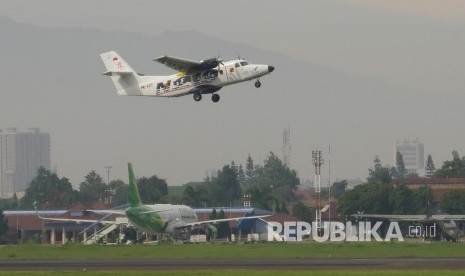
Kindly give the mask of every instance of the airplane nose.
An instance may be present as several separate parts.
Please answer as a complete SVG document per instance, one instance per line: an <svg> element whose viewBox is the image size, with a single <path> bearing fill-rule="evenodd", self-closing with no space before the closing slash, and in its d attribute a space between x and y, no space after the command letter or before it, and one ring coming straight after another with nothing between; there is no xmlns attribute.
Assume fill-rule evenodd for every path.
<svg viewBox="0 0 465 276"><path fill-rule="evenodd" d="M268 70L271 74L272 70L273 72L275 68L273 67L275 66L268 66Z"/></svg>

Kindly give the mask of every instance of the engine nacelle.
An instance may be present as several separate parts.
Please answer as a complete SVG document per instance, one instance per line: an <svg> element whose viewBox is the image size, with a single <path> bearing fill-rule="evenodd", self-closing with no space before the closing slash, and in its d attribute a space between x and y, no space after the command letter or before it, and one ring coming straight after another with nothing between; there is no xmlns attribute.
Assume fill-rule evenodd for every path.
<svg viewBox="0 0 465 276"><path fill-rule="evenodd" d="M183 225L183 223L179 221L172 221L168 223L165 227L165 231L169 233L173 233L177 231L176 228L184 226Z"/></svg>
<svg viewBox="0 0 465 276"><path fill-rule="evenodd" d="M213 239L215 239L217 236L217 228L212 225L208 225L205 230L207 235L208 236L209 236Z"/></svg>
<svg viewBox="0 0 465 276"><path fill-rule="evenodd" d="M213 58L209 59L203 60L200 62L202 70L206 70L214 68L218 66L219 64L219 60L216 58Z"/></svg>

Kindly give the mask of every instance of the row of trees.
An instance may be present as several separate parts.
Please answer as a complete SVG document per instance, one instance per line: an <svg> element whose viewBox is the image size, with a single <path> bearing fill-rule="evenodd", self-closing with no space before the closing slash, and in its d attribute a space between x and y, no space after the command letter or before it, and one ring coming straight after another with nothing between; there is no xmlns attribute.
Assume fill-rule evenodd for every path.
<svg viewBox="0 0 465 276"><path fill-rule="evenodd" d="M392 167L382 165L377 155L374 160L374 167L368 169L369 173L367 180L368 183L390 183L392 180L406 178L414 178L419 176L416 174L409 174L405 167L402 154L397 151L396 158L396 166ZM465 156L461 158L455 149L452 153L453 159L449 161L444 162L440 169L436 170L434 163L430 154L428 155L425 167L425 175L430 178L435 177L452 178L459 177L457 178L465 177Z"/></svg>
<svg viewBox="0 0 465 276"><path fill-rule="evenodd" d="M403 185L399 185L395 187L391 184L387 183L365 183L357 186L343 195L338 202L338 211L341 217L348 219L350 215L356 214L360 212L364 213L379 214L395 214L399 215L414 214L431 214L432 210L432 193L430 188L425 186L415 190L410 189ZM442 211L449 214L465 214L465 191L450 190L444 193L439 206Z"/></svg>
<svg viewBox="0 0 465 276"><path fill-rule="evenodd" d="M141 178L137 179L141 200L145 203L161 202L166 203L181 203L195 207L208 206L233 206L242 205L242 194L248 194L253 198L254 206L260 207L278 212L286 211L286 202L295 200L293 191L297 189L300 181L295 170L290 169L271 151L263 164L259 165L254 164L252 157L248 156L244 170L241 164L237 165L233 162L229 165L223 166L215 177L205 179L203 182L192 185L185 185L182 197L167 197L168 189L166 181L155 176ZM31 182L22 199L18 200L15 194L12 199L0 201L0 208L11 209L33 209L37 203L38 208L51 207L68 207L78 202L87 203L101 200L116 206L127 204L128 185L121 180L114 180L109 183L105 183L100 175L93 171L89 172L79 186L79 190L74 190L69 180L65 177L60 178L54 173L44 168L40 168L36 176Z"/></svg>
<svg viewBox="0 0 465 276"><path fill-rule="evenodd" d="M413 175L405 175L405 167L403 164L402 156L398 152L396 167L383 166L378 157L375 158L373 168L369 168L369 173L366 184L359 185L350 191L344 192L343 187L344 183L333 183L332 192L335 193L335 197L340 196L338 204L338 210L342 217L346 217L359 212L378 214L427 214L431 212L432 193L430 188L425 186L415 190L408 189L405 185L400 185L394 186L391 181L404 177L416 177ZM452 152L453 159L449 161L445 161L441 168L436 170L430 154L428 156L425 168L427 177L443 177L447 178L458 177L465 177L465 157L460 158L456 150ZM465 213L465 192L461 191L452 190L444 193L439 207L442 211L451 214L461 214ZM337 191L342 191L342 195Z"/></svg>
<svg viewBox="0 0 465 276"><path fill-rule="evenodd" d="M245 171L240 163L238 167L233 161L230 165L225 165L218 173L216 177L204 179L204 182L193 185L186 185L182 198L183 203L196 207L207 205L212 206L232 206L241 205L243 194L250 195L253 201L254 206L277 212L282 211L286 211L286 203L295 200L293 191L297 189L300 181L295 170L290 169L271 151L262 165L255 165L251 156L249 155L246 162Z"/></svg>
<svg viewBox="0 0 465 276"><path fill-rule="evenodd" d="M350 215L359 213L359 212L375 214L396 214L400 215L407 214L424 214L428 212L432 198L431 188L427 187L422 187L416 190L409 189L404 185L399 185L395 187L389 183L366 183L357 186L353 189L345 193L338 201L338 211L342 218L348 218Z"/></svg>
<svg viewBox="0 0 465 276"><path fill-rule="evenodd" d="M79 186L79 190L74 190L68 179L64 177L60 178L54 173L42 167L39 168L37 176L31 181L30 186L26 189L24 197L19 201L15 194L12 199L2 201L2 207L5 209L31 209L37 207L42 208L47 207L68 207L78 202L84 203L84 204L101 200L114 206L122 205L127 203L128 189L128 185L121 180L114 180L109 183L105 183L100 175L93 171L89 172ZM155 176L148 177L150 178L142 177L137 180L141 198L143 202L151 203L160 201L162 197L168 194L168 189L166 181Z"/></svg>
<svg viewBox="0 0 465 276"><path fill-rule="evenodd" d="M436 168L431 155L428 155L425 166L425 175L429 178L433 177L456 178L460 178L465 177L465 156L460 157L459 153L455 149L452 153L452 159L444 162L440 169L436 170ZM401 178L408 177L418 177L415 175L409 175L405 167L402 154L397 151L396 160L396 167L380 167L380 161L376 156L375 161L375 170L380 169L384 170L384 177L387 173L386 170L389 170L389 174L391 179Z"/></svg>

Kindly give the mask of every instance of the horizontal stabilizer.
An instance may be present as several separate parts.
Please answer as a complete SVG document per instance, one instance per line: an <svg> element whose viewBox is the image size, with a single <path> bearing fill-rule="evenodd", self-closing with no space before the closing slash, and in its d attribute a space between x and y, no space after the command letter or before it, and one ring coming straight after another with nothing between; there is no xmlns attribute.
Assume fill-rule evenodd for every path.
<svg viewBox="0 0 465 276"><path fill-rule="evenodd" d="M120 75L120 76L124 75L128 75L133 74L133 72L127 71L107 71L101 75L112 76L116 76Z"/></svg>

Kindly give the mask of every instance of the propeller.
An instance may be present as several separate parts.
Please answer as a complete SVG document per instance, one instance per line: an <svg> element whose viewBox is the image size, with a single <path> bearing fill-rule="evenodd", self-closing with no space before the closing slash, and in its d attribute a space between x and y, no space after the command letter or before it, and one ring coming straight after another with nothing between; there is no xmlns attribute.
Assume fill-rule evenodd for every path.
<svg viewBox="0 0 465 276"><path fill-rule="evenodd" d="M218 71L220 70L220 65L223 65L224 67L223 59L220 58L218 54L218 57L216 59L217 63Z"/></svg>

